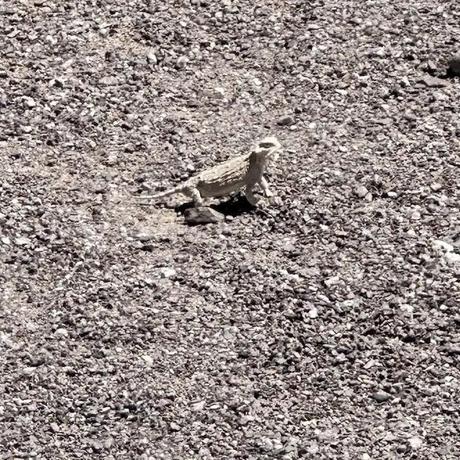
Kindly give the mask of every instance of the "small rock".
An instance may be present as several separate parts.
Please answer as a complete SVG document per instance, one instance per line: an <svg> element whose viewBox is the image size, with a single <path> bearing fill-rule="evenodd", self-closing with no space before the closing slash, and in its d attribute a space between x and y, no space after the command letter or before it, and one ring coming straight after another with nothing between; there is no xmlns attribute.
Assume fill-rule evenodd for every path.
<svg viewBox="0 0 460 460"><path fill-rule="evenodd" d="M58 424L54 422L53 421L50 425L51 430L55 433L59 432L60 431L59 428Z"/></svg>
<svg viewBox="0 0 460 460"><path fill-rule="evenodd" d="M392 396L388 393L384 391L379 391L372 394L372 398L379 403L384 402L390 399L391 397Z"/></svg>
<svg viewBox="0 0 460 460"><path fill-rule="evenodd" d="M152 50L150 50L147 54L147 60L149 63L154 65L158 63L158 60L156 55L154 51Z"/></svg>
<svg viewBox="0 0 460 460"><path fill-rule="evenodd" d="M188 63L189 59L185 56L181 56L177 59L176 63L176 67L179 68L183 68Z"/></svg>
<svg viewBox="0 0 460 460"><path fill-rule="evenodd" d="M460 76L460 53L458 53L451 58L449 62L449 69L452 74L456 76Z"/></svg>
<svg viewBox="0 0 460 460"><path fill-rule="evenodd" d="M175 269L171 267L161 267L158 272L161 278L169 278L176 275L176 273L177 273Z"/></svg>
<svg viewBox="0 0 460 460"><path fill-rule="evenodd" d="M36 103L34 99L30 97L25 97L24 99L24 103L26 107L31 108L32 108L36 106Z"/></svg>
<svg viewBox="0 0 460 460"><path fill-rule="evenodd" d="M104 442L104 446L106 449L110 449L112 446L114 442L113 438L107 438Z"/></svg>
<svg viewBox="0 0 460 460"><path fill-rule="evenodd" d="M63 69L67 69L71 67L74 62L74 59L69 59L65 61L62 65Z"/></svg>
<svg viewBox="0 0 460 460"><path fill-rule="evenodd" d="M448 345L444 348L449 354L454 355L460 355L460 343L456 344L450 344Z"/></svg>
<svg viewBox="0 0 460 460"><path fill-rule="evenodd" d="M316 307L313 307L309 310L308 315L311 319L314 319L318 317L318 311Z"/></svg>
<svg viewBox="0 0 460 460"><path fill-rule="evenodd" d="M434 192L436 192L442 189L443 188L442 184L438 183L439 182L435 182L431 184L430 187Z"/></svg>
<svg viewBox="0 0 460 460"><path fill-rule="evenodd" d="M103 450L104 446L103 445L100 441L96 440L93 440L91 443L92 447L95 451L99 451Z"/></svg>
<svg viewBox="0 0 460 460"><path fill-rule="evenodd" d="M149 355L143 354L141 357L147 366L151 367L153 364L153 358Z"/></svg>
<svg viewBox="0 0 460 460"><path fill-rule="evenodd" d="M412 450L418 450L423 444L423 440L420 438L416 436L409 438L409 444Z"/></svg>
<svg viewBox="0 0 460 460"><path fill-rule="evenodd" d="M421 216L421 214L418 210L414 210L410 215L410 219L414 221L416 220L420 220Z"/></svg>
<svg viewBox="0 0 460 460"><path fill-rule="evenodd" d="M15 241L16 245L21 246L25 245L29 245L31 242L29 238L25 237L19 237L15 239Z"/></svg>
<svg viewBox="0 0 460 460"><path fill-rule="evenodd" d="M355 195L359 197L360 198L365 198L368 193L368 191L366 187L362 185L361 185L357 187L356 187L354 191Z"/></svg>
<svg viewBox="0 0 460 460"><path fill-rule="evenodd" d="M448 264L460 264L460 254L459 254L452 252L447 252L444 257L445 259Z"/></svg>
<svg viewBox="0 0 460 460"><path fill-rule="evenodd" d="M68 337L68 331L64 328L58 328L55 332L56 335L64 337Z"/></svg>
<svg viewBox="0 0 460 460"><path fill-rule="evenodd" d="M439 88L448 86L449 84L448 82L442 79L435 77L429 76L425 76L418 81L422 83L426 86L433 88Z"/></svg>
<svg viewBox="0 0 460 460"><path fill-rule="evenodd" d="M221 87L215 87L214 90L214 96L220 99L226 98L225 97L225 89Z"/></svg>
<svg viewBox="0 0 460 460"><path fill-rule="evenodd" d="M147 242L155 238L155 235L151 233L147 232L140 231L132 235L133 238L139 241L143 242Z"/></svg>
<svg viewBox="0 0 460 460"><path fill-rule="evenodd" d="M433 248L437 250L443 250L446 252L452 252L455 250L454 249L453 245L441 240L433 240L432 243Z"/></svg>
<svg viewBox="0 0 460 460"><path fill-rule="evenodd" d="M113 76L107 76L102 78L99 81L100 84L104 86L115 86L119 84L119 79Z"/></svg>
<svg viewBox="0 0 460 460"><path fill-rule="evenodd" d="M204 409L206 404L205 401L198 401L196 402L191 404L191 409L198 412L203 410Z"/></svg>
<svg viewBox="0 0 460 460"><path fill-rule="evenodd" d="M223 214L209 207L202 207L190 208L184 211L185 222L191 225L195 225L213 223L217 223L223 221L225 217Z"/></svg>
<svg viewBox="0 0 460 460"><path fill-rule="evenodd" d="M400 85L403 87L410 87L410 82L408 78L407 77L403 77L400 81Z"/></svg>
<svg viewBox="0 0 460 460"><path fill-rule="evenodd" d="M109 166L113 166L117 164L118 160L118 158L116 154L112 154L108 156L106 160L106 164Z"/></svg>
<svg viewBox="0 0 460 460"><path fill-rule="evenodd" d="M294 118L291 116L287 115L278 119L277 124L280 126L290 126L294 124L295 122Z"/></svg>
<svg viewBox="0 0 460 460"><path fill-rule="evenodd" d="M50 86L58 88L64 88L65 84L65 80L66 79L57 77L53 79L49 82Z"/></svg>

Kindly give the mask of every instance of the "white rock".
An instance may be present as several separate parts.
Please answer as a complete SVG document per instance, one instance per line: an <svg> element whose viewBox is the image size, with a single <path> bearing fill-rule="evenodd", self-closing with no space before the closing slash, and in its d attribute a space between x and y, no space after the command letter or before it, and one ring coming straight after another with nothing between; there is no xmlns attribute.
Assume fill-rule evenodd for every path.
<svg viewBox="0 0 460 460"><path fill-rule="evenodd" d="M36 103L34 99L30 97L25 97L24 99L24 103L28 108L32 108L36 106Z"/></svg>
<svg viewBox="0 0 460 460"><path fill-rule="evenodd" d="M55 331L55 335L64 337L68 337L68 331L64 328L59 328Z"/></svg>
<svg viewBox="0 0 460 460"><path fill-rule="evenodd" d="M153 359L150 355L146 355L146 354L141 356L142 359L145 363L149 367L153 365Z"/></svg>
<svg viewBox="0 0 460 460"><path fill-rule="evenodd" d="M154 51L155 50L150 50L147 54L147 58L148 62L154 65L157 64L158 60L156 55Z"/></svg>
<svg viewBox="0 0 460 460"><path fill-rule="evenodd" d="M423 440L420 438L416 436L409 438L409 443L412 449L415 450L419 449L423 444Z"/></svg>
<svg viewBox="0 0 460 460"><path fill-rule="evenodd" d="M450 264L460 264L460 254L459 254L452 252L447 252L444 257L446 261Z"/></svg>
<svg viewBox="0 0 460 460"><path fill-rule="evenodd" d="M439 250L443 250L446 252L452 252L454 251L454 247L450 244L444 241L440 240L433 240L432 243L434 249Z"/></svg>
<svg viewBox="0 0 460 460"><path fill-rule="evenodd" d="M171 267L164 267L160 268L158 272L159 272L161 278L169 278L173 276L177 273L175 269Z"/></svg>
<svg viewBox="0 0 460 460"><path fill-rule="evenodd" d="M27 245L31 243L30 239L26 237L18 237L17 239L16 237L15 243L18 245Z"/></svg>

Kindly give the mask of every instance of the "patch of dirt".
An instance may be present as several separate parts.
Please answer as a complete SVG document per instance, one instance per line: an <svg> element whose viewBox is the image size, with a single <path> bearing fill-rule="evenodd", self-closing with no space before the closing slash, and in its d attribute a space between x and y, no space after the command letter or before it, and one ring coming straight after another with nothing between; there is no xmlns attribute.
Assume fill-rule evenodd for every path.
<svg viewBox="0 0 460 460"><path fill-rule="evenodd" d="M446 72L450 58L458 52L460 9L456 3L437 0L341 1L267 0L101 1L11 0L0 7L3 43L0 58L0 427L0 458L73 459L332 459L459 458L460 254L460 79ZM216 225L186 226L182 197L141 208L133 198L143 192L173 186L195 172L238 154L265 135L277 135L285 150L267 177L278 199L256 210L232 199L215 205L227 217Z"/></svg>

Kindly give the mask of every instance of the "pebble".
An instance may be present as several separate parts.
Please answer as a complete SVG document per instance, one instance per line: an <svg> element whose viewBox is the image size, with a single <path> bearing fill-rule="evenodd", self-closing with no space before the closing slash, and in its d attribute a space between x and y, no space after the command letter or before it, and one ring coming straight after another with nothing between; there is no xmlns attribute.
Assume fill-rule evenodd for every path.
<svg viewBox="0 0 460 460"><path fill-rule="evenodd" d="M132 237L137 240L142 242L146 242L151 240L154 239L155 235L152 233L140 231L140 232L133 234L133 236Z"/></svg>
<svg viewBox="0 0 460 460"><path fill-rule="evenodd" d="M15 239L15 241L16 245L21 246L25 245L29 245L31 242L31 240L29 238L25 237L19 237Z"/></svg>
<svg viewBox="0 0 460 460"><path fill-rule="evenodd" d="M119 84L119 81L117 77L111 76L108 76L101 78L99 81L100 84L104 86L115 86Z"/></svg>
<svg viewBox="0 0 460 460"><path fill-rule="evenodd" d="M59 336L68 337L68 331L64 328L58 328L55 332L55 334Z"/></svg>
<svg viewBox="0 0 460 460"><path fill-rule="evenodd" d="M163 267L159 269L158 272L161 278L169 278L173 276L177 273L175 269L171 267Z"/></svg>
<svg viewBox="0 0 460 460"><path fill-rule="evenodd" d="M24 99L24 103L28 108L32 108L36 106L36 103L34 99L30 97L25 97Z"/></svg>
<svg viewBox="0 0 460 460"><path fill-rule="evenodd" d="M412 450L418 450L423 444L423 440L420 438L416 436L409 438L409 444Z"/></svg>
<svg viewBox="0 0 460 460"><path fill-rule="evenodd" d="M447 87L449 84L448 82L442 79L435 77L429 76L425 76L418 81L424 84L424 85L428 87L435 88Z"/></svg>
<svg viewBox="0 0 460 460"><path fill-rule="evenodd" d="M212 223L217 223L222 221L226 218L223 214L209 207L201 206L203 207L190 208L184 211L185 222L190 225L196 225Z"/></svg>
<svg viewBox="0 0 460 460"><path fill-rule="evenodd" d="M420 220L421 216L421 214L418 210L414 210L410 215L410 219L413 220Z"/></svg>
<svg viewBox="0 0 460 460"><path fill-rule="evenodd" d="M152 357L149 355L145 354L141 356L141 357L147 366L151 367L152 366L154 362Z"/></svg>
<svg viewBox="0 0 460 460"><path fill-rule="evenodd" d="M185 67L189 60L186 56L181 56L177 59L176 63L176 67L181 68Z"/></svg>
<svg viewBox="0 0 460 460"><path fill-rule="evenodd" d="M359 197L360 198L365 198L368 193L368 191L366 187L362 185L361 185L357 187L356 187L354 191L355 195Z"/></svg>
<svg viewBox="0 0 460 460"><path fill-rule="evenodd" d="M459 53L451 57L449 64L449 69L452 74L456 76L460 76L460 53Z"/></svg>
<svg viewBox="0 0 460 460"><path fill-rule="evenodd" d="M295 122L294 118L292 116L286 115L277 120L277 124L280 126L290 126L294 124Z"/></svg>
<svg viewBox="0 0 460 460"><path fill-rule="evenodd" d="M433 248L437 250L443 250L446 252L452 252L455 250L454 249L453 245L441 240L433 240L432 243Z"/></svg>
<svg viewBox="0 0 460 460"><path fill-rule="evenodd" d="M96 440L92 440L91 443L92 447L95 451L99 451L103 450L104 446L103 445L100 441Z"/></svg>
<svg viewBox="0 0 460 460"><path fill-rule="evenodd" d="M58 424L54 422L53 421L50 425L51 430L56 433L60 431Z"/></svg>
<svg viewBox="0 0 460 460"><path fill-rule="evenodd" d="M449 252L444 255L444 257L445 259L448 264L452 264L452 265L456 264L460 264L460 254L458 254L453 252Z"/></svg>
<svg viewBox="0 0 460 460"><path fill-rule="evenodd" d="M154 65L157 64L158 60L156 55L154 51L152 50L150 50L147 54L147 60L149 63Z"/></svg>
<svg viewBox="0 0 460 460"><path fill-rule="evenodd" d="M384 391L379 391L372 394L372 398L379 403L384 402L390 399L391 397L392 396L388 393Z"/></svg>

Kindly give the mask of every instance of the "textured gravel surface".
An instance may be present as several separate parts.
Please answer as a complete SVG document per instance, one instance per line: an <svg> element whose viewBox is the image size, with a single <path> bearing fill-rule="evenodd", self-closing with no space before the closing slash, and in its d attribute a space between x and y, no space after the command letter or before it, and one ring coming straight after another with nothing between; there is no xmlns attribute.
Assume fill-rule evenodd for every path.
<svg viewBox="0 0 460 460"><path fill-rule="evenodd" d="M457 1L425 0L221 0L110 0L5 0L0 3L0 458L50 459L458 459L460 455L460 79L447 70L460 50L460 5ZM226 217L222 223L186 226L181 197L147 208L136 205L133 195L174 185L199 170L242 152L264 135L277 135L285 148L277 166L270 171L269 180L277 194L276 203L252 210L241 198L216 206Z"/></svg>

